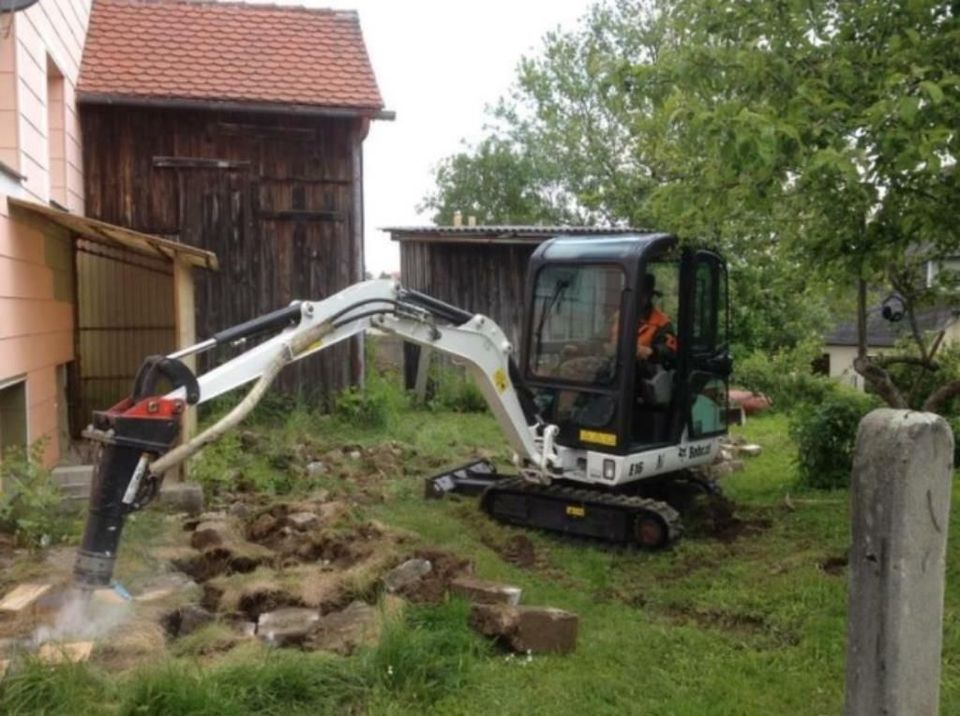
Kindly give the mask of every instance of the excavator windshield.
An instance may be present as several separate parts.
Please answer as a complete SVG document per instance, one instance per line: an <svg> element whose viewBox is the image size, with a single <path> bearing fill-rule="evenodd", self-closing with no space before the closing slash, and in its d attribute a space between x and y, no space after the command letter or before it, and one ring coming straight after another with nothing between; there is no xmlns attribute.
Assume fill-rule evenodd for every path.
<svg viewBox="0 0 960 716"><path fill-rule="evenodd" d="M529 354L529 371L535 377L561 380L584 384L608 385L615 380L617 372L617 340L620 328L620 306L625 283L624 270L618 265L587 265L553 264L541 269L536 278L533 303L532 337Z"/></svg>

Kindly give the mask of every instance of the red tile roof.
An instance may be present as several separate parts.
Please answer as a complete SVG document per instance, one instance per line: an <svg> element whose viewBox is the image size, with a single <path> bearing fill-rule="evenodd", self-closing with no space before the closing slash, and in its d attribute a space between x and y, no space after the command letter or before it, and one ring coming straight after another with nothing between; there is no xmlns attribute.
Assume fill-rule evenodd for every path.
<svg viewBox="0 0 960 716"><path fill-rule="evenodd" d="M78 89L80 99L183 100L189 101L296 105L357 110L372 114L384 108L355 12L201 0L95 0L85 45Z"/></svg>

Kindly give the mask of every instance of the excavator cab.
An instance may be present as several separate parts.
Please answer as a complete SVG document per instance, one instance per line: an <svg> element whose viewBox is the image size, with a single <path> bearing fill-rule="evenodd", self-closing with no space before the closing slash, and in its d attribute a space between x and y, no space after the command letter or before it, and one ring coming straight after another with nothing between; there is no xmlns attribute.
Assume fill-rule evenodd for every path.
<svg viewBox="0 0 960 716"><path fill-rule="evenodd" d="M531 258L527 280L525 336L521 359L523 377L544 419L560 427L556 444L567 448L628 456L718 436L727 431L727 380L731 370L729 354L729 318L726 265L717 253L680 246L673 235L655 234L557 237L540 245Z"/></svg>

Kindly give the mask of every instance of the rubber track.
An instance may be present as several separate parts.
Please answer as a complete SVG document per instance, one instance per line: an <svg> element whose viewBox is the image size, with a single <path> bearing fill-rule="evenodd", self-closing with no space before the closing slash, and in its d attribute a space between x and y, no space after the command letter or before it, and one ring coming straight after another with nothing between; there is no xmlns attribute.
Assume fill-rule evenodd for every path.
<svg viewBox="0 0 960 716"><path fill-rule="evenodd" d="M667 548L676 542L684 533L679 513L667 503L653 499L561 485L542 486L529 482L521 477L501 479L488 488L486 492L532 492L549 498L553 497L565 501L572 501L623 509L631 512L636 515L644 512L654 514L668 527L668 539L660 549ZM575 535L593 541L606 541L587 535ZM563 533L572 537L574 533Z"/></svg>

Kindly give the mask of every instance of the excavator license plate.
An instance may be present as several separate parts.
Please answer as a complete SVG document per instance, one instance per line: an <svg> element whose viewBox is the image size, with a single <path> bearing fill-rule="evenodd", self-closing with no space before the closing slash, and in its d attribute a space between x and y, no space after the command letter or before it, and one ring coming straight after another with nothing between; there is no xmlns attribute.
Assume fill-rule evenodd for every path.
<svg viewBox="0 0 960 716"><path fill-rule="evenodd" d="M565 509L566 515L570 517L581 518L585 517L586 513L585 507L581 505L567 505Z"/></svg>

